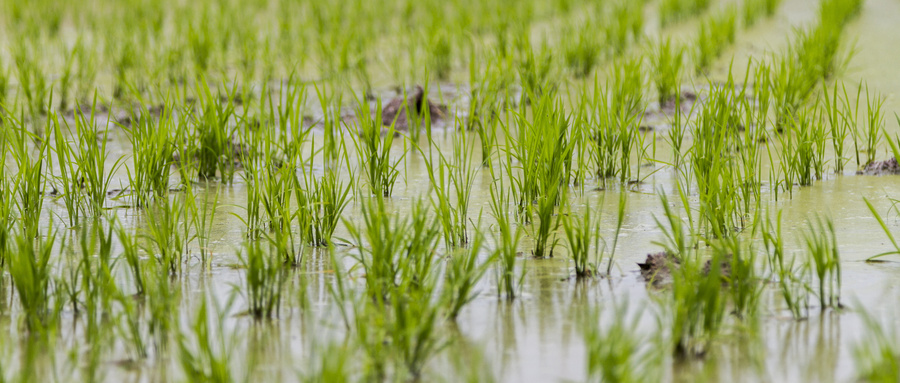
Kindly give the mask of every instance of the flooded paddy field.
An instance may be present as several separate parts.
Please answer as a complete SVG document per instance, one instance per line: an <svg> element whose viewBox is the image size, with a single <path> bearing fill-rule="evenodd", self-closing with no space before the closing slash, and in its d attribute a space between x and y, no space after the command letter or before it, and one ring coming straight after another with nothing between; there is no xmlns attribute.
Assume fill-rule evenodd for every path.
<svg viewBox="0 0 900 383"><path fill-rule="evenodd" d="M0 152L4 159L0 199L0 381L221 382L264 381L384 381L827 382L898 381L900 360L900 241L900 164L900 77L896 71L900 0L412 1L90 1L78 3L0 1Z"/></svg>

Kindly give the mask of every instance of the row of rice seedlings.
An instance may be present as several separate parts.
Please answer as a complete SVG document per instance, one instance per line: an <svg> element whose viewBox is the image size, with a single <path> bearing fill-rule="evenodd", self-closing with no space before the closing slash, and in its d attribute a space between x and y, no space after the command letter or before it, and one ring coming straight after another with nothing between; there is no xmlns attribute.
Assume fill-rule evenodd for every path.
<svg viewBox="0 0 900 383"><path fill-rule="evenodd" d="M660 21L663 26L667 25L673 22L679 21L699 14L705 11L712 2L709 0L662 0L659 5Z"/></svg>
<svg viewBox="0 0 900 383"><path fill-rule="evenodd" d="M428 156L425 160L427 170L434 196L432 202L443 230L444 241L447 248L466 245L468 241L467 227L469 223L468 210L474 180L477 173L477 167L473 162L474 139L466 139L464 129L459 129L453 136L453 154L451 160L447 160L443 154L438 151L436 159L433 152L434 142L429 147ZM424 149L417 147L421 154L425 157Z"/></svg>
<svg viewBox="0 0 900 383"><path fill-rule="evenodd" d="M698 73L704 73L708 71L713 60L721 56L727 46L733 44L736 38L737 24L737 12L735 8L731 7L716 16L712 16L701 21L699 32L697 36L696 49L693 53L693 58L694 64Z"/></svg>

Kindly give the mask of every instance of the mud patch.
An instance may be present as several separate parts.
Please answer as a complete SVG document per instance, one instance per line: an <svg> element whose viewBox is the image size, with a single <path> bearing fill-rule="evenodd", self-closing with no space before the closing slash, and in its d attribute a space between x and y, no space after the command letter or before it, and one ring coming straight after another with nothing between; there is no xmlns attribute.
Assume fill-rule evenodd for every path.
<svg viewBox="0 0 900 383"><path fill-rule="evenodd" d="M400 131L408 131L412 120L421 119L427 110L432 122L440 122L447 118L448 113L448 109L446 105L436 104L427 98L421 86L416 86L412 92L408 93L406 99L402 96L393 99L382 109L382 124L389 127L393 122L395 130ZM410 118L407 114L408 111L414 115Z"/></svg>
<svg viewBox="0 0 900 383"><path fill-rule="evenodd" d="M900 165L895 157L887 160L874 162L868 165L862 170L856 173L860 175L872 175L876 176L885 175L893 175L900 174Z"/></svg>

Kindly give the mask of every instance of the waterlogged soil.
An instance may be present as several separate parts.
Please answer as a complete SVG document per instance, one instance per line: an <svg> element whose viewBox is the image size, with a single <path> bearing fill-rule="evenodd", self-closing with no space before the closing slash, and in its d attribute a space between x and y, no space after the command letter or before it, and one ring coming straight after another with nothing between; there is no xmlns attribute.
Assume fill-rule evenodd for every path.
<svg viewBox="0 0 900 383"><path fill-rule="evenodd" d="M464 350L469 359L463 364L508 382L585 380L585 349L577 318L594 306L608 307L629 301L631 311L646 308L638 318L638 333L650 333L659 326L655 297L665 290L649 288L638 264L662 250L655 242L664 240L655 218L664 216L658 193L675 194L675 172L658 164L641 171L654 174L625 191L600 190L595 183L572 190L570 204L576 212L588 207L602 209L601 236L613 238L618 192L627 193L625 216L610 277L575 280L573 266L560 246L552 259L521 258L519 265L527 270L520 299L509 302L497 296L495 276L490 271L478 286L480 295L462 311L455 326L440 329L452 335L455 350ZM704 359L696 361L666 361L665 380L682 382L711 381L847 382L855 380L852 351L866 330L855 308L861 307L897 327L900 317L890 303L900 300L900 262L866 263L867 258L892 248L862 199L867 197L881 213L891 207L890 197L900 197L900 176L857 176L854 169L842 174L832 174L809 187L795 188L791 198L763 195L769 209L783 208L783 224L789 255L802 252L802 232L811 213L832 215L842 260L842 301L849 308L820 315L815 307L806 321L792 320L774 285L765 289L762 299L763 314L758 335L749 341L725 333ZM211 250L214 255L211 272L190 272L180 281L183 297L178 309L191 314L208 291L222 302L237 299L226 320L226 332L237 335L237 355L260 372L259 381L289 381L301 376L309 358L318 354L317 345L342 339L343 331L335 303L327 287L333 281L334 271L324 252L311 250L297 272L304 278L309 304L304 310L297 304L285 304L278 321L256 325L246 318L244 299L234 289L243 283L243 271L236 267L245 228L240 219L247 192L239 177L234 186L195 184L196 189L219 193L219 210L213 225ZM863 79L887 96L886 115L900 112L900 76L894 74L900 51L887 48L900 45L900 34L894 33L896 20L900 19L900 2L893 0L868 0L860 17L848 27L847 41L857 41L857 54L844 78L850 84ZM734 72L743 73L747 58L782 48L791 29L815 18L815 2L787 0L772 19L762 19L753 27L738 34L737 43L722 57L734 57ZM388 205L396 214L409 214L411 202L430 191L424 159L411 151L402 164L401 178ZM108 381L153 381L165 367L112 359L104 364ZM467 87L446 84L431 88L427 99L448 106L447 119L466 115ZM489 214L491 174L483 168L475 178L469 216L482 218L482 228L490 228L493 221ZM126 203L110 198L108 205L124 224L140 228L146 223L141 214L123 207ZM338 255L348 270L354 264L349 256L359 251L343 238L350 238L345 226L338 226ZM112 160L131 153L124 134L113 133L110 142ZM455 369L454 362L438 357L432 365L429 380L441 380L441 371ZM445 129L435 129L435 141L446 154L451 150L451 138ZM709 76L711 81L723 81L730 62L720 59ZM66 214L61 203L49 202L40 221ZM343 218L358 222L359 206L351 202ZM900 214L884 214L891 230L900 230ZM385 89L376 95L386 103L402 93ZM350 275L351 287L363 288L363 277L357 270ZM660 135L656 158L670 158ZM123 169L112 186L124 190L127 179ZM689 38L693 27L676 26L676 34ZM524 238L520 250L527 255L532 245L530 236ZM396 142L391 155L402 156L403 145ZM353 120L353 106L348 106L341 115ZM879 158L889 159L887 148L879 148ZM744 236L761 246L761 239L744 232ZM313 107L309 119L313 122L320 120ZM321 143L322 133L316 127L315 140ZM657 25L649 14L648 25ZM77 332L62 337L75 339ZM237 373L247 368L235 366Z"/></svg>

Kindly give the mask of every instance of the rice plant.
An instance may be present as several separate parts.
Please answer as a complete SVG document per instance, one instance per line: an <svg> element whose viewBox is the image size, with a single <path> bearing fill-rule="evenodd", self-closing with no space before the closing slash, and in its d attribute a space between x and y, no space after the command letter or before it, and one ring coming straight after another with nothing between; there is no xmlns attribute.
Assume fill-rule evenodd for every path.
<svg viewBox="0 0 900 383"><path fill-rule="evenodd" d="M250 241L244 247L244 251L238 254L242 265L245 269L243 294L248 303L248 312L256 319L270 319L279 315L281 300L287 275L285 270L281 267L282 263L280 257L267 251L259 241Z"/></svg>
<svg viewBox="0 0 900 383"><path fill-rule="evenodd" d="M27 232L21 232L16 235L14 249L8 253L8 271L19 302L23 310L25 327L28 332L35 333L43 331L55 321L54 317L59 311L59 307L54 306L54 285L50 261L56 241L56 232L50 223L46 237L36 239Z"/></svg>
<svg viewBox="0 0 900 383"><path fill-rule="evenodd" d="M312 171L304 166L302 173L302 180L295 175L294 184L298 186L294 193L299 209L298 213L301 229L307 242L315 246L329 246L332 242L332 237L340 220L341 216L349 201L352 184L346 184L341 180L336 167L330 167L326 168L323 175L317 177ZM336 159L340 161L342 154Z"/></svg>
<svg viewBox="0 0 900 383"><path fill-rule="evenodd" d="M169 103L163 109L163 114L155 124L147 109L142 110L139 116L132 116L132 120L137 122L126 128L133 151L132 158L132 167L127 167L130 191L135 200L135 205L139 207L149 206L153 200L167 197L169 189L169 181L175 147L173 133L175 121L172 115L175 106Z"/></svg>
<svg viewBox="0 0 900 383"><path fill-rule="evenodd" d="M598 233L600 220L597 217L592 220L591 215L592 210L589 206L582 215L581 219L576 221L572 216L571 212L562 220L568 249L575 266L575 273L577 278L591 277L598 274L601 261L601 253L599 247L600 237Z"/></svg>
<svg viewBox="0 0 900 383"><path fill-rule="evenodd" d="M95 113L97 100L95 96L92 112L89 118L82 113L77 113L76 130L78 141L78 150L73 152L72 160L78 165L78 178L82 185L87 203L87 213L93 217L100 216L104 207L108 189L112 180L112 176L122 164L123 158L118 158L108 170L105 165L110 154L108 146L109 138L109 120L106 121L106 126L102 133L98 134L93 128L97 126Z"/></svg>
<svg viewBox="0 0 900 383"><path fill-rule="evenodd" d="M704 273L700 258L696 253L680 257L680 265L672 274L672 297L670 302L672 315L672 332L675 355L690 357L702 355L708 351L711 344L723 328L727 304L727 294L722 285L722 267L718 267L724 260L720 253L714 253L710 261L711 266L708 273Z"/></svg>
<svg viewBox="0 0 900 383"><path fill-rule="evenodd" d="M46 178L44 164L44 159L49 156L50 140L38 140L36 136L25 130L20 121L10 117L6 122L10 124L7 137L10 150L18 171L14 184L17 203L17 210L19 217L40 217L43 208L44 194L46 187ZM38 237L38 219L24 219L24 235L30 238ZM30 147L32 142L37 142L36 152L32 153Z"/></svg>
<svg viewBox="0 0 900 383"><path fill-rule="evenodd" d="M497 222L497 229L495 236L496 247L493 254L497 259L498 265L495 269L497 280L497 293L501 296L505 296L507 300L513 300L517 296L526 272L525 264L523 263L517 276L516 267L516 260L518 253L518 247L521 236L521 229L518 225L514 227L510 216L509 205L510 201L508 191L504 189L502 183L491 186L491 211Z"/></svg>
<svg viewBox="0 0 900 383"><path fill-rule="evenodd" d="M177 333L178 351L178 362L182 372L188 380L222 383L235 382L229 362L234 354L236 347L236 335L226 333L225 322L230 304L221 305L215 298L203 296L193 317L188 320L187 327L190 331L182 329Z"/></svg>
<svg viewBox="0 0 900 383"><path fill-rule="evenodd" d="M645 313L646 309L629 310L629 303L613 304L613 308L591 308L581 321L581 329L587 350L586 370L588 378L592 381L626 382L649 381L661 379L664 356L662 344L662 336L658 333L642 334L638 328L639 320Z"/></svg>
<svg viewBox="0 0 900 383"><path fill-rule="evenodd" d="M472 240L465 249L461 249L453 253L445 263L445 286L443 287L445 304L447 308L447 317L454 321L464 307L477 297L478 293L476 287L488 269L491 264L490 260L480 260L479 255L483 248L484 235L477 230Z"/></svg>
<svg viewBox="0 0 900 383"><path fill-rule="evenodd" d="M443 229L444 241L447 248L467 245L468 239L467 228L469 224L468 212L473 183L477 174L477 167L473 162L474 139L466 139L464 130L460 128L457 132L453 134L453 151L451 159L447 159L439 150L436 157L433 149L434 144L430 145L427 155L421 147L417 147L424 159L433 194L432 203L438 216Z"/></svg>
<svg viewBox="0 0 900 383"><path fill-rule="evenodd" d="M196 153L199 179L204 180L219 178L223 183L231 183L235 172L235 162L238 158L238 154L234 147L233 137L237 128L233 121L236 115L234 102L235 96L235 88L227 95L227 103L223 105L204 82L197 90L199 101L198 109L193 118L195 140L197 144Z"/></svg>
<svg viewBox="0 0 900 383"><path fill-rule="evenodd" d="M129 272L132 278L137 296L143 296L146 289L144 278L145 268L139 253L139 245L137 241L137 237L116 218L110 224L114 229L118 240L122 248L122 254Z"/></svg>
<svg viewBox="0 0 900 383"><path fill-rule="evenodd" d="M886 325L874 317L872 313L862 310L860 311L866 329L862 339L853 347L853 357L857 375L860 380L871 382L893 382L900 379L900 351L897 347L898 336L894 326Z"/></svg>
<svg viewBox="0 0 900 383"><path fill-rule="evenodd" d="M379 196L388 197L392 194L395 183L400 173L398 167L406 154L392 161L390 153L395 135L394 123L383 133L381 125L381 106L380 101L376 106L374 117L370 118L368 102L364 100L359 102L356 115L361 116L355 127L355 134L353 140L358 158L358 164L366 181L370 193Z"/></svg>
<svg viewBox="0 0 900 383"><path fill-rule="evenodd" d="M147 224L146 231L140 235L148 240L145 246L145 251L152 256L163 270L171 275L175 275L181 271L187 259L188 245L193 238L190 232L189 222L184 219L186 210L184 199L178 195L170 200L159 201L146 210Z"/></svg>
<svg viewBox="0 0 900 383"><path fill-rule="evenodd" d="M779 209L774 224L769 216L760 222L770 272L777 281L781 295L790 312L795 319L805 318L809 311L810 276L808 263L801 261L799 265L796 258L785 259L784 238L782 228L782 213Z"/></svg>
<svg viewBox="0 0 900 383"><path fill-rule="evenodd" d="M709 6L711 2L710 0L662 0L659 6L659 9L661 24L665 26L671 23L685 19L685 18L699 14L706 10Z"/></svg>
<svg viewBox="0 0 900 383"><path fill-rule="evenodd" d="M809 220L807 230L803 236L807 251L812 262L816 286L817 295L819 299L820 309L824 311L827 307L842 308L840 301L841 285L841 275L840 254L837 243L834 224L830 217L823 218L819 215Z"/></svg>
<svg viewBox="0 0 900 383"><path fill-rule="evenodd" d="M877 148L885 124L883 108L885 102L885 98L875 93L870 93L866 85L866 100L867 112L865 121L865 128L862 139L864 146L866 157L866 161L863 166L870 164L876 160Z"/></svg>
<svg viewBox="0 0 900 383"><path fill-rule="evenodd" d="M703 20L700 25L700 29L697 36L697 47L694 53L694 63L698 73L704 73L708 71L711 65L713 60L719 57L727 46L734 43L736 36L736 10L729 7L726 11L714 17L710 17Z"/></svg>
<svg viewBox="0 0 900 383"><path fill-rule="evenodd" d="M674 46L669 38L655 44L651 56L652 73L652 78L657 90L660 107L669 102L675 101L676 102L680 101L678 95L680 91L680 79L681 71L684 59L684 48L679 46ZM680 109L680 105L676 104L676 114Z"/></svg>
<svg viewBox="0 0 900 383"><path fill-rule="evenodd" d="M828 124L834 157L833 161L835 172L841 174L844 170L844 165L849 159L845 153L845 146L846 140L851 134L851 132L855 133L855 117L852 110L847 107L849 102L847 95L846 88L842 86L844 98L841 100L845 101L843 110L838 104L838 95L839 95L837 83L835 83L833 89L829 95L828 87L824 87L823 105L825 118Z"/></svg>

